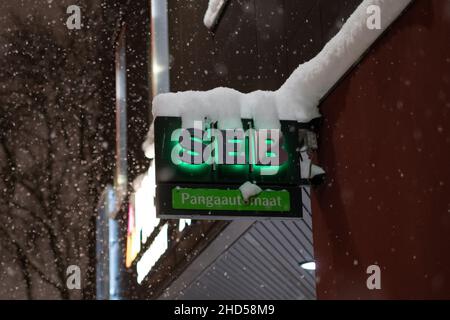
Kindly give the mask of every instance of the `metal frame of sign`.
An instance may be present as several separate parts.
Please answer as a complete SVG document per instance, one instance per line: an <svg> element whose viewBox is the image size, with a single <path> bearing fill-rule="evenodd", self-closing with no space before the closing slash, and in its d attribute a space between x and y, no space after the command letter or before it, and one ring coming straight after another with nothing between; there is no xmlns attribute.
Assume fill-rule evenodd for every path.
<svg viewBox="0 0 450 320"><path fill-rule="evenodd" d="M179 219L177 218L192 219L221 220L250 219L255 220L265 220L277 218L280 219L298 219L303 217L302 202L302 196L301 187L292 187L260 186L263 190L271 189L275 192L289 192L289 202L284 204L289 205L289 210L280 211L262 210L257 210L251 211L247 209L239 210L241 209L231 210L226 209L222 210L216 210L213 204L210 209L205 206L202 208L193 208L175 209L174 206L173 192L179 190L212 190L235 191L240 186L234 185L184 184L185 185L173 184L163 184L156 187L156 208L159 218L168 219ZM249 204L243 204L241 208L251 205Z"/></svg>
<svg viewBox="0 0 450 320"><path fill-rule="evenodd" d="M254 170L248 170L247 166L220 165L214 169L207 165L176 165L171 162L171 152L177 142L171 140L173 131L181 128L181 117L156 117L155 122L155 155L156 185L156 196L155 200L157 216L164 219L230 220L241 219L261 220L274 219L298 219L303 217L301 187L310 184L300 178L300 160L301 140L299 130L303 128L302 124L295 121L281 121L281 128L284 140L284 149L288 154L288 160L280 170L279 174L272 176L257 175ZM235 193L246 180L256 183L263 191L284 191L289 193L289 211L284 206L282 210L258 207L252 211L252 203L244 204L238 210L231 210L227 207L214 207L210 208L190 206L181 208L173 208L177 200L173 198L175 190L188 189L196 194L205 190L206 194L213 192L220 194ZM252 128L253 122L248 119L242 119L244 129ZM271 194L266 193L256 197L252 200L257 202L259 197L264 197ZM287 201L284 197L285 206Z"/></svg>

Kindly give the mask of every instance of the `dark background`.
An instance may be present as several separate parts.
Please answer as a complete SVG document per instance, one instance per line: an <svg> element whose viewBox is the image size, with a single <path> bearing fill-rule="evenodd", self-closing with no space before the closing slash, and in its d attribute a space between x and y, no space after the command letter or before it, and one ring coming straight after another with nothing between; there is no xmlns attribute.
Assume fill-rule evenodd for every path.
<svg viewBox="0 0 450 320"><path fill-rule="evenodd" d="M95 299L95 221L99 197L106 184L113 182L115 162L115 66L114 59L117 37L122 28L127 27L128 90L129 175L130 181L146 169L147 164L141 149L149 124L148 44L150 23L148 1L60 1L29 0L25 1L1 1L0 9L0 146L0 299ZM68 290L66 284L66 269L71 265L79 266L81 273L81 290ZM74 4L80 6L82 29L68 30L66 8Z"/></svg>

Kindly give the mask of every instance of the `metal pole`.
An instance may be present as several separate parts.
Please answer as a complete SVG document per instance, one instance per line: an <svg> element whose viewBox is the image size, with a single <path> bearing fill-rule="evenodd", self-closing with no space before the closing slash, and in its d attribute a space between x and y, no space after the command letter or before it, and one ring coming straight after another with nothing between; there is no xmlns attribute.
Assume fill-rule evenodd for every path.
<svg viewBox="0 0 450 320"><path fill-rule="evenodd" d="M115 211L111 218L115 218L115 214L119 211L126 194L127 188L127 107L127 84L126 79L127 75L126 68L126 27L123 27L120 33L117 45L115 59L116 63L115 67L116 71L116 165L114 186L116 191L116 198L117 202Z"/></svg>
<svg viewBox="0 0 450 320"><path fill-rule="evenodd" d="M170 91L169 66L169 44L168 39L169 35L168 24L168 7L167 0L151 0L151 16L152 26L151 30L152 42L151 41L152 47L151 53L152 69L151 75L152 81L152 92L153 96Z"/></svg>
<svg viewBox="0 0 450 320"><path fill-rule="evenodd" d="M109 191L113 190L111 186L107 186L100 197L100 199L97 208L96 231L96 300L109 300L109 222L108 205L107 200Z"/></svg>

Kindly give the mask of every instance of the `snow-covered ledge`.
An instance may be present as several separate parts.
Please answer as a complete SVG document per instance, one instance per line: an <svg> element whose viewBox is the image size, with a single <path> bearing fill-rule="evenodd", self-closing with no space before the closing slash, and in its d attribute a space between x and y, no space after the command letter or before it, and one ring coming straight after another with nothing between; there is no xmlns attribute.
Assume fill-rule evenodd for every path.
<svg viewBox="0 0 450 320"><path fill-rule="evenodd" d="M153 116L171 116L182 117L183 128L192 126L194 120L199 120L207 117L218 122L220 128L224 129L241 127L241 118L253 118L257 129L279 128L281 120L296 120L300 122L308 122L320 116L318 106L321 99L358 60L401 13L408 6L412 0L365 0L348 19L341 29L324 47L319 54L309 61L299 66L279 89L275 91L257 91L245 94L230 88L218 88L208 91L191 91L161 94L155 97L153 101ZM381 17L381 29L369 29L367 25L368 18L372 15L371 6L376 6L380 9ZM143 146L147 156L152 156L152 148L154 135L152 124L146 141Z"/></svg>

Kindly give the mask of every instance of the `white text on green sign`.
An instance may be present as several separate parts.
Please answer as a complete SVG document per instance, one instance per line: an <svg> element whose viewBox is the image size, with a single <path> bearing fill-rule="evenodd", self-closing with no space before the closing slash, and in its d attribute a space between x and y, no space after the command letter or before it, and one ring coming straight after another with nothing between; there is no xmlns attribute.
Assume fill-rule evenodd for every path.
<svg viewBox="0 0 450 320"><path fill-rule="evenodd" d="M226 211L256 211L279 212L290 212L290 196L289 192L284 190L280 191L265 191L245 202L239 190L216 189L174 188L172 191L172 205L173 209L197 210Z"/></svg>

